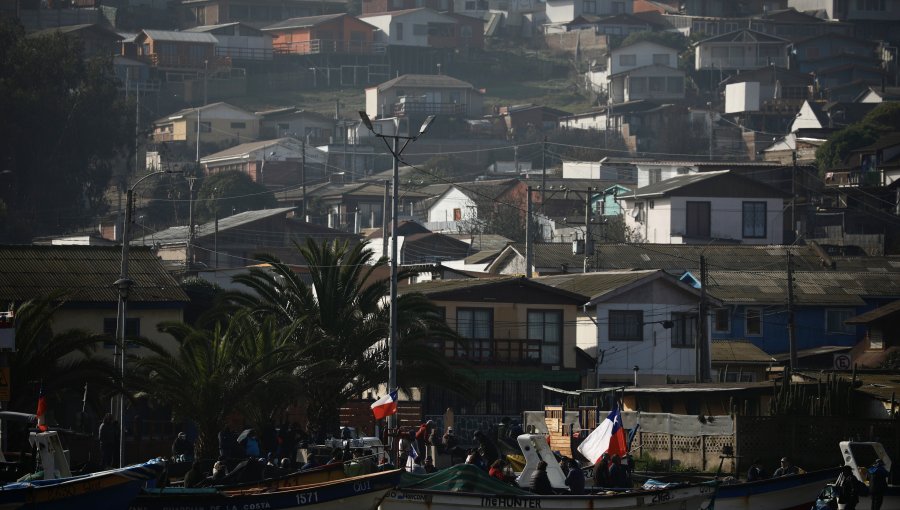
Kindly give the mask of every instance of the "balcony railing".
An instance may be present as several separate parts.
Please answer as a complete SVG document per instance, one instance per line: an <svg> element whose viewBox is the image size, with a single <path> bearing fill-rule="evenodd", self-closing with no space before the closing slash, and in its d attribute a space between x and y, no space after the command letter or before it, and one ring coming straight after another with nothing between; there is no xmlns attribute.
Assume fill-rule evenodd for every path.
<svg viewBox="0 0 900 510"><path fill-rule="evenodd" d="M850 170L848 171L843 171L827 172L825 175L825 185L833 187L879 186L881 177L879 172L871 171L865 172L858 170Z"/></svg>
<svg viewBox="0 0 900 510"><path fill-rule="evenodd" d="M275 51L271 48L255 48L237 47L217 46L215 49L216 56L239 60L271 60Z"/></svg>
<svg viewBox="0 0 900 510"><path fill-rule="evenodd" d="M453 359L467 360L476 363L498 365L540 365L542 361L542 341L538 339L466 339L464 345L456 345L449 342L443 345L434 345L446 358Z"/></svg>
<svg viewBox="0 0 900 510"><path fill-rule="evenodd" d="M361 54L365 55L376 54L383 54L385 51L385 44L360 41L332 40L333 39L312 39L314 40L274 44L273 49L276 54Z"/></svg>
<svg viewBox="0 0 900 510"><path fill-rule="evenodd" d="M412 102L403 102L394 104L394 115L398 116L419 114L424 115L460 115L466 113L466 105L457 103L447 103L425 102L414 101Z"/></svg>
<svg viewBox="0 0 900 510"><path fill-rule="evenodd" d="M752 56L750 57L707 57L702 60L703 68L708 69L756 69L772 65L782 67L786 67L787 61L785 57L761 57Z"/></svg>
<svg viewBox="0 0 900 510"><path fill-rule="evenodd" d="M167 55L156 53L143 56L155 67L177 69L186 69L211 71L216 69L231 68L231 57L218 56L211 59L200 57L181 55Z"/></svg>
<svg viewBox="0 0 900 510"><path fill-rule="evenodd" d="M153 133L152 138L154 142L168 142L174 140L174 134L170 132L160 132L156 133Z"/></svg>

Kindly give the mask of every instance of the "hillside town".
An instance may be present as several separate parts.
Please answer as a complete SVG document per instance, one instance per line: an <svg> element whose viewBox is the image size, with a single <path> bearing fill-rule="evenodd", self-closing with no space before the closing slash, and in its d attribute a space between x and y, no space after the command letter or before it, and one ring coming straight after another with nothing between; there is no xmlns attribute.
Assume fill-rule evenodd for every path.
<svg viewBox="0 0 900 510"><path fill-rule="evenodd" d="M596 488L642 487L639 472L704 474L717 483L792 467L797 483L752 503L727 483L641 488L672 491L671 508L749 508L834 508L879 508L880 465L886 466L886 510L897 487L889 459L900 459L900 74L900 0L0 0L0 145L0 427L4 480L69 477L93 471L192 487L205 477L216 494L195 507L300 508L303 484L331 484L308 503L378 509L409 508L420 490L481 493L481 503L449 498L445 507L549 505L546 494L597 494ZM172 508L189 500L138 486L120 508ZM477 464L511 489L444 485L474 476L464 466ZM228 493L225 488L267 479L272 499ZM427 469L445 477L426 486L392 473ZM562 507L607 508L600 499ZM258 477L236 474L258 460Z"/></svg>

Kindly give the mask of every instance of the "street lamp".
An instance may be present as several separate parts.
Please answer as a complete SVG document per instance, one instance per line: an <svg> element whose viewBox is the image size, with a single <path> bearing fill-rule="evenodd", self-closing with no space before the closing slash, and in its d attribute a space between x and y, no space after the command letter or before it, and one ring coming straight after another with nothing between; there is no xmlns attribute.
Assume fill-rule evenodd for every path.
<svg viewBox="0 0 900 510"><path fill-rule="evenodd" d="M119 357L122 389L118 399L119 441L119 467L124 467L124 389L125 367L125 338L126 306L130 289L134 282L129 277L128 267L129 263L129 241L130 225L132 218L133 200L134 190L140 183L148 178L156 175L181 173L181 171L165 170L160 170L145 175L139 179L127 190L125 215L122 233L122 244L121 263L119 279L114 282L118 295L115 357Z"/></svg>
<svg viewBox="0 0 900 510"><path fill-rule="evenodd" d="M360 118L365 127L376 137L382 139L393 157L392 191L391 226L391 247L390 268L391 272L390 289L390 326L389 349L389 370L388 393L397 389L397 357L399 336L398 325L397 295L398 279L398 247L397 240L399 201L399 161L403 151L409 143L424 135L428 128L435 119L435 115L428 115L415 136L402 136L397 133L393 135L386 135L375 132L371 121L365 111L359 111ZM395 428L397 424L397 414L388 417L388 429ZM392 139L392 144L388 143L387 138ZM400 140L404 141L403 146L399 144Z"/></svg>

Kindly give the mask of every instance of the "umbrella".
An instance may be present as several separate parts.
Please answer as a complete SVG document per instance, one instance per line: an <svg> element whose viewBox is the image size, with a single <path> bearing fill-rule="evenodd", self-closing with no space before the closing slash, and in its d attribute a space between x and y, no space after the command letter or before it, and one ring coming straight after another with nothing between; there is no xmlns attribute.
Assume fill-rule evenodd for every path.
<svg viewBox="0 0 900 510"><path fill-rule="evenodd" d="M237 437L236 442L240 443L246 440L249 435L253 430L254 429L246 429Z"/></svg>

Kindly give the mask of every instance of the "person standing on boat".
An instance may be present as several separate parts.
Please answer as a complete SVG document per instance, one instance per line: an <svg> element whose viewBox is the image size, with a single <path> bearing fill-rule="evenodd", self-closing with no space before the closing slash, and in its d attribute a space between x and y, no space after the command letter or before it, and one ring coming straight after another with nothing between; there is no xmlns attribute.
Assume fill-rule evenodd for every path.
<svg viewBox="0 0 900 510"><path fill-rule="evenodd" d="M841 473L836 484L838 490L838 503L844 506L844 510L855 510L859 500L859 489L858 482L853 473L853 468L848 465L844 465Z"/></svg>
<svg viewBox="0 0 900 510"><path fill-rule="evenodd" d="M437 471L436 467L431 456L425 457L423 468L427 474L431 474Z"/></svg>
<svg viewBox="0 0 900 510"><path fill-rule="evenodd" d="M454 466L457 462L457 459L465 460L465 451L460 447L458 438L454 433L453 427L448 427L443 437L443 445L444 451L450 456L450 464Z"/></svg>
<svg viewBox="0 0 900 510"><path fill-rule="evenodd" d="M563 469L567 472L565 480L565 484L569 487L569 490L572 495L583 495L585 491L585 477L577 462L572 459L564 458L563 461Z"/></svg>
<svg viewBox="0 0 900 510"><path fill-rule="evenodd" d="M609 487L609 453L603 453L600 459L594 467L593 476L593 481L594 487L601 488Z"/></svg>
<svg viewBox="0 0 900 510"><path fill-rule="evenodd" d="M537 464L537 468L532 475L531 480L531 488L534 493L540 495L553 495L553 490L547 472L547 463L542 460Z"/></svg>
<svg viewBox="0 0 900 510"><path fill-rule="evenodd" d="M763 467L760 459L755 459L748 470L747 477L747 482L762 480L768 477Z"/></svg>
<svg viewBox="0 0 900 510"><path fill-rule="evenodd" d="M413 448L409 432L400 432L398 452L398 467L405 469L407 465L410 454Z"/></svg>
<svg viewBox="0 0 900 510"><path fill-rule="evenodd" d="M624 488L628 487L627 474L621 463L621 459L619 455L614 455L610 458L609 469L609 477L608 482L614 488Z"/></svg>
<svg viewBox="0 0 900 510"><path fill-rule="evenodd" d="M187 438L185 432L179 432L171 447L172 455L176 463L177 462L189 462L193 461L194 455L194 450L193 445Z"/></svg>
<svg viewBox="0 0 900 510"><path fill-rule="evenodd" d="M114 467L114 455L117 450L116 432L113 418L111 413L107 413L104 417L98 431L101 453L101 461L104 468Z"/></svg>
<svg viewBox="0 0 900 510"><path fill-rule="evenodd" d="M487 466L489 466L500 457L498 449L488 437L482 432L479 430L475 432L474 438L479 445L478 449Z"/></svg>
<svg viewBox="0 0 900 510"><path fill-rule="evenodd" d="M251 430L248 434L245 440L245 452L246 456L256 458L260 457L260 444L258 439L254 430Z"/></svg>
<svg viewBox="0 0 900 510"><path fill-rule="evenodd" d="M782 457L780 462L781 466L776 470L773 476L776 477L798 474L799 473L799 469L791 463L788 457Z"/></svg>
<svg viewBox="0 0 900 510"><path fill-rule="evenodd" d="M884 464L881 459L877 459L873 465L868 470L869 486L869 490L871 498L871 510L880 510L883 503L883 499L888 486L888 471L884 468Z"/></svg>

